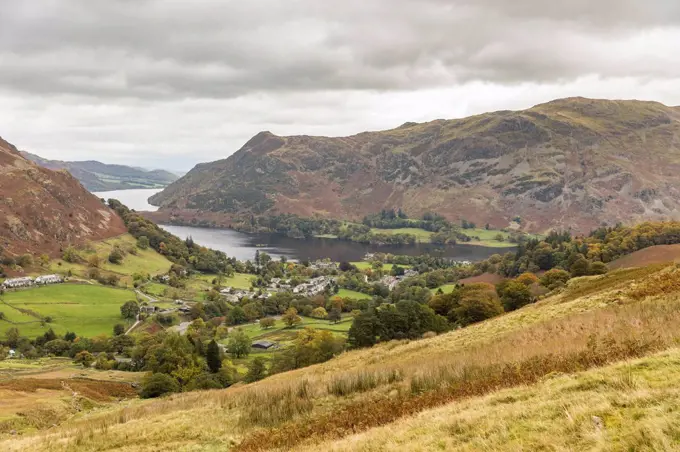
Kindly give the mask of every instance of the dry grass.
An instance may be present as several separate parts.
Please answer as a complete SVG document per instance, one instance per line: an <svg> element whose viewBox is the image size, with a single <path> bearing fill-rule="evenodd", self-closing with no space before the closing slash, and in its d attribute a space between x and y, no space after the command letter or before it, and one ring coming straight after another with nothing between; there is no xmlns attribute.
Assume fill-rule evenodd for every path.
<svg viewBox="0 0 680 452"><path fill-rule="evenodd" d="M590 313L562 322L540 326L511 336L484 350L472 350L416 368L405 366L401 371L410 378L409 391L398 391L394 397L385 397L381 394L361 400L327 414L316 416L311 420L292 421L275 428L256 432L246 437L237 450L254 451L272 448L289 448L306 441L318 441L325 438L342 437L359 431L386 424L421 411L468 397L484 395L503 388L532 384L553 373L572 373L622 360L641 356L674 344L680 334L680 301L666 303L654 303L648 306L632 305ZM598 331L602 333L583 336L583 332ZM354 377L367 375L363 370ZM524 348L518 348L514 344L523 344ZM344 377L351 381L352 375Z"/></svg>
<svg viewBox="0 0 680 452"><path fill-rule="evenodd" d="M426 340L393 342L370 349L347 353L327 363L274 376L255 384L216 391L181 394L157 401L137 401L121 408L94 413L43 434L0 444L0 450L94 450L104 444L114 450L137 451L156 450L160 444L169 449L222 450L235 447L253 451L278 444L281 448L299 447L364 431L418 417L418 413L456 400L447 406L469 406L504 388L519 387L510 391L521 392L524 385L540 384L554 375L581 371L675 345L680 331L680 301L674 291L642 297L634 292L642 287L653 287L657 281L674 279L679 271L673 267L660 267L641 271L623 271L600 277L581 280L561 293L534 305L467 328ZM638 391L639 380L635 373L619 375L608 383L607 390L626 392Z"/></svg>
<svg viewBox="0 0 680 452"><path fill-rule="evenodd" d="M680 449L680 375L676 368L680 363L680 349L674 349L659 354L574 375L551 375L544 378L538 384L497 391L485 396L463 400L403 418L393 423L339 439L310 444L294 449L307 452L320 450L329 451L401 452L442 450L471 451L489 450L500 451L574 451L578 450L653 451L671 451Z"/></svg>

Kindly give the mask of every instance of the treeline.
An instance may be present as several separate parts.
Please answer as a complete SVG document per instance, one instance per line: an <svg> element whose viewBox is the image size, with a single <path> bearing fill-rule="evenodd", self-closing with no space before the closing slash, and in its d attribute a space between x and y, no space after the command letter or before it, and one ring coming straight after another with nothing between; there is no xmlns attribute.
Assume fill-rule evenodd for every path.
<svg viewBox="0 0 680 452"><path fill-rule="evenodd" d="M383 210L377 214L365 216L362 223L370 228L390 229L409 228L418 228L433 232L438 232L443 229L451 228L452 224L447 221L444 217L434 213L425 213L421 219L410 219L400 208L396 211L393 209Z"/></svg>
<svg viewBox="0 0 680 452"><path fill-rule="evenodd" d="M136 212L132 211L116 199L109 199L108 204L123 220L130 234L134 236L138 241L139 248L150 247L164 255L171 261L183 267L202 272L215 273L226 273L229 267L233 269L236 264L236 259L227 257L225 253L200 246L190 239L182 240L161 228L154 223L144 218Z"/></svg>
<svg viewBox="0 0 680 452"><path fill-rule="evenodd" d="M417 238L414 234L402 233L391 234L387 233L373 232L369 226L363 225L349 224L340 228L336 234L338 239L368 244L381 245L407 245L417 243Z"/></svg>
<svg viewBox="0 0 680 452"><path fill-rule="evenodd" d="M553 270L546 273L541 279L530 273L523 274L514 279L505 280L495 286L487 283L477 283L454 286L449 293L444 293L440 290L434 295L429 287L440 281L431 280L429 274L421 278L412 278L401 284L386 297L376 296L354 321L349 331L349 344L353 347L368 347L380 342L398 339L412 339L431 336L454 329L464 327L520 308L536 301L542 287L556 288L564 285L569 278L569 274L561 270Z"/></svg>
<svg viewBox="0 0 680 452"><path fill-rule="evenodd" d="M496 255L476 266L481 270L496 273L506 276L514 276L527 272L543 271L557 268L570 272L572 276L580 276L605 273L607 269L606 264L620 257L651 246L680 243L680 222L647 222L631 227L620 226L600 228L585 237L574 237L568 232L552 232L543 240L531 240L519 244L516 252L502 256Z"/></svg>

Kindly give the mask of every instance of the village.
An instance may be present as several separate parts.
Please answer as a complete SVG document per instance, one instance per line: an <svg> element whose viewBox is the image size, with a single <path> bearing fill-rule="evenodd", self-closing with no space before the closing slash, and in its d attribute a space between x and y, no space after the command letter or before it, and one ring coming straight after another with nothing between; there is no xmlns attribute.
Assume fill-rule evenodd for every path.
<svg viewBox="0 0 680 452"><path fill-rule="evenodd" d="M239 289L235 289L231 287L227 287L219 291L225 297L227 301L234 303L238 302L245 298L252 299L266 299L270 297L275 293L284 292L291 292L297 295L311 297L324 292L336 284L336 278L329 276L320 276L292 287L290 279L277 278L273 278L267 287L263 290L258 291Z"/></svg>
<svg viewBox="0 0 680 452"><path fill-rule="evenodd" d="M5 280L0 286L1 288L6 289L28 288L28 287L62 283L66 280L61 276L56 274L51 274L49 275L39 276L35 278L30 276L13 278Z"/></svg>

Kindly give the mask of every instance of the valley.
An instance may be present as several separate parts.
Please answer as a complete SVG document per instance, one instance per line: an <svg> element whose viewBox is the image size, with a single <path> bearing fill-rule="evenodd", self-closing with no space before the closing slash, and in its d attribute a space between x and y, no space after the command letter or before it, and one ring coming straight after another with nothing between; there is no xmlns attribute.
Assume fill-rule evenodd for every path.
<svg viewBox="0 0 680 452"><path fill-rule="evenodd" d="M49 222L7 197L3 205L5 245L0 252L0 395L0 446L4 450L93 450L103 443L125 451L152 450L160 445L185 450L317 450L544 449L556 446L586 448L671 449L678 447L674 401L680 397L672 373L678 359L680 223L672 220L674 188L654 189L635 198L646 208L653 203L662 222L647 212L630 226L614 220L631 212L622 207L605 222L596 214L570 217L572 207L587 213L580 201L563 191L557 207L529 187L531 202L508 189L495 202L503 198L503 218L482 202L475 211L463 209L456 194L464 184L470 199L482 199L466 181L440 197L429 182L419 182L435 203L415 207L391 194L384 199L337 193L343 208L319 212L317 201L302 195L309 210L279 208L292 200L288 186L267 184L288 179L291 153L316 149L320 140L338 156L356 151L390 161L384 152L425 163L444 145L441 137L418 151L397 141L430 124L357 136L341 144L318 138L261 136L211 171L227 179L203 181L199 167L164 190L129 190L88 194L70 175L41 168L26 160L9 143L3 147L5 173L27 185L12 196L47 192L54 213ZM539 129L567 111L578 112L582 127L609 136L603 126L612 127L619 139L642 127L650 135L676 126L674 110L651 103L617 103L572 99L531 109L439 124L451 134L445 143L476 143L490 126L503 148L484 183L512 184L498 166L513 154L510 144L526 139L528 125L512 128L505 115L531 118ZM270 178L244 188L230 186L229 169L235 158L247 170L250 159L271 169ZM626 207L628 193L607 194L610 203ZM399 187L418 199L419 187L400 179ZM324 160L333 171L328 181L344 180L338 164ZM319 169L296 170L294 186L305 188L303 175ZM609 152L593 137L591 155ZM549 144L555 153L564 136L556 133ZM145 201L150 193L160 209L154 212ZM607 192L589 179L591 192ZM546 159L560 172L560 160ZM215 187L223 198L214 204ZM633 415L640 423L622 423ZM370 150L374 139L383 146ZM205 188L193 193L193 183Z"/></svg>
<svg viewBox="0 0 680 452"><path fill-rule="evenodd" d="M166 170L147 170L121 165L106 164L96 161L74 161L70 162L45 159L34 154L22 151L22 156L31 161L43 167L53 170L66 170L76 178L88 191L95 192L132 189L155 189L165 187L180 177Z"/></svg>

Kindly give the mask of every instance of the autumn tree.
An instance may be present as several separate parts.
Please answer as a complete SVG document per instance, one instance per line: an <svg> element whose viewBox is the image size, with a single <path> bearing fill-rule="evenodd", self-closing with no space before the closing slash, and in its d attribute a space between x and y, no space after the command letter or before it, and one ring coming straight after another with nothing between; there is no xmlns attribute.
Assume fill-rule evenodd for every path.
<svg viewBox="0 0 680 452"><path fill-rule="evenodd" d="M513 311L533 302L533 296L529 288L524 284L515 280L512 280L498 286L498 290L503 306L506 311Z"/></svg>
<svg viewBox="0 0 680 452"><path fill-rule="evenodd" d="M265 317L267 318L262 318L259 322L261 330L262 329L268 329L274 327L276 322L274 318L270 317Z"/></svg>
<svg viewBox="0 0 680 452"><path fill-rule="evenodd" d="M89 351L83 350L75 355L74 359L74 363L79 364L80 364L85 368L89 368L92 364L94 361L94 357Z"/></svg>
<svg viewBox="0 0 680 452"><path fill-rule="evenodd" d="M517 277L516 280L517 281L527 286L530 286L536 283L538 283L538 277L534 274L529 272L525 272Z"/></svg>
<svg viewBox="0 0 680 452"><path fill-rule="evenodd" d="M291 328L301 323L302 323L302 317L298 316L298 312L293 306L287 309L282 317L283 322L285 323L288 328Z"/></svg>
<svg viewBox="0 0 680 452"><path fill-rule="evenodd" d="M326 319L328 316L328 312L322 307L318 307L313 310L311 314L311 317L319 319Z"/></svg>
<svg viewBox="0 0 680 452"><path fill-rule="evenodd" d="M540 280L541 285L551 290L564 286L571 277L570 273L564 270L560 269L551 269L543 274Z"/></svg>

